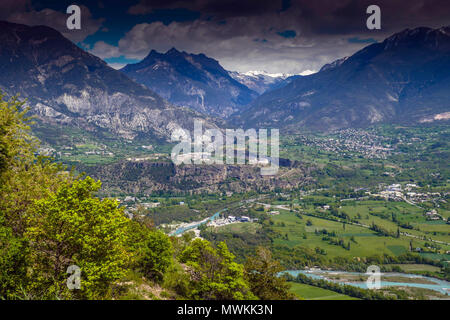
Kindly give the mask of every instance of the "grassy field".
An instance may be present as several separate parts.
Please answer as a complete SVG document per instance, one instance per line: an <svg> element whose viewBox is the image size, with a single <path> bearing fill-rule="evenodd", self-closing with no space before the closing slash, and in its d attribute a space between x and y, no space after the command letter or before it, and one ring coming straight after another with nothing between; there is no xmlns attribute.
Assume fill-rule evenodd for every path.
<svg viewBox="0 0 450 320"><path fill-rule="evenodd" d="M392 264L386 266L396 266L400 267L403 271L409 272L416 271L424 271L437 272L441 269L438 267L429 265L421 264Z"/></svg>
<svg viewBox="0 0 450 320"><path fill-rule="evenodd" d="M317 247L325 250L328 257L340 256L353 257L365 257L373 255L386 253L392 255L399 255L408 251L411 238L402 236L399 238L379 236L373 231L367 228L353 225L345 224L345 230L342 223L304 215L300 218L293 213L284 212L272 217L274 224L273 228L280 236L274 239L275 244L282 244L292 247L299 245L313 249ZM324 229L329 233L334 232L334 239L342 239L345 245L350 244L350 250L338 245L332 244L323 239L324 234L316 234L316 230L320 231ZM423 240L412 239L413 247L425 245ZM376 223L381 223L383 221L389 223L389 221L379 218Z"/></svg>
<svg viewBox="0 0 450 320"><path fill-rule="evenodd" d="M218 233L238 233L236 234L242 233L255 234L257 230L261 229L261 225L256 223L251 223L247 222L249 223L235 223L224 226L214 228L210 227L206 230L210 231L213 230Z"/></svg>
<svg viewBox="0 0 450 320"><path fill-rule="evenodd" d="M329 290L316 287L305 284L295 283L291 283L291 292L306 300L357 300L359 299L345 295L334 292Z"/></svg>

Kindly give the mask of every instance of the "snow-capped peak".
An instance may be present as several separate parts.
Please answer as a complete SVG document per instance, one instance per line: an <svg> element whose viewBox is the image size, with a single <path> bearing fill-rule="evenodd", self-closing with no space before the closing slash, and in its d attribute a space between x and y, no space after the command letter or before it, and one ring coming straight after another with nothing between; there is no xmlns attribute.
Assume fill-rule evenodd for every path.
<svg viewBox="0 0 450 320"><path fill-rule="evenodd" d="M254 71L250 71L243 73L244 75L252 77L262 76L266 76L274 78L286 78L290 76L292 76L292 74L282 73L271 73L264 71L260 70L256 70Z"/></svg>

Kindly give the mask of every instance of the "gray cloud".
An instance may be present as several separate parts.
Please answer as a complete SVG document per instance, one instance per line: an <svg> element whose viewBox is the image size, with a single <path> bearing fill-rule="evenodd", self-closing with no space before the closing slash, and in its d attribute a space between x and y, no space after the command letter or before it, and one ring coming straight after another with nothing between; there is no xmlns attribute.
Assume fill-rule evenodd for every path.
<svg viewBox="0 0 450 320"><path fill-rule="evenodd" d="M383 0L375 1L382 9L382 30L367 30L366 25L366 9L374 0L293 0L286 11L281 1L233 0L214 1L200 0L181 1L177 0L141 0L137 5L130 7L129 12L133 14L146 14L156 9L185 8L202 13L200 19L188 22L173 22L167 25L160 22L145 23L134 26L120 41L117 48L103 43L97 43L91 52L104 58L124 55L128 58L141 59L146 56L151 49L166 51L172 47L194 53L203 53L216 59L225 67L232 70L244 71L262 69L271 72L299 73L308 70L317 70L324 64L339 58L350 55L365 46L374 39L379 41L393 33L409 27L426 26L435 27L450 24L450 6L447 0L412 0L408 1L392 0ZM285 38L279 35L287 30L295 31L296 36L292 38Z"/></svg>
<svg viewBox="0 0 450 320"><path fill-rule="evenodd" d="M31 1L29 0L2 0L1 3L2 6L0 12L0 20L5 20L13 14L15 13L22 12L26 11L31 8Z"/></svg>
<svg viewBox="0 0 450 320"><path fill-rule="evenodd" d="M65 13L53 10L48 8L38 11L31 9L30 1L14 0L18 5L9 6L9 12L5 15L4 19L11 22L24 24L32 26L39 25L45 25L53 28L59 31L67 38L76 43L83 41L88 36L93 34L99 30L102 25L103 19L94 19L89 9L85 6L80 6L81 11L82 23L81 30L68 30L66 26L66 21L69 16Z"/></svg>
<svg viewBox="0 0 450 320"><path fill-rule="evenodd" d="M242 17L246 17L258 15L281 10L283 1L279 0L222 0L218 1L204 0L141 0L139 3L131 7L128 12L135 15L151 13L154 9L171 9L182 8L201 12L204 17L214 16L215 18Z"/></svg>
<svg viewBox="0 0 450 320"><path fill-rule="evenodd" d="M365 24L365 12L368 5L376 4L380 6L382 10L384 29L391 33L393 29L411 27L420 25L439 26L449 23L450 5L448 0L361 0L289 0L289 7L283 7L283 0L223 0L219 1L203 0L142 0L128 10L134 14L145 14L151 12L155 9L165 9L184 8L200 12L204 18L223 19L235 17L249 17L272 14L280 11L287 12L292 24L305 27L305 31L315 34L319 33L334 34L352 33L360 30Z"/></svg>
<svg viewBox="0 0 450 320"><path fill-rule="evenodd" d="M315 37L310 34L304 32L302 28L291 23L289 12L271 13L250 17L229 17L224 24L214 20L205 20L201 19L191 22L173 22L167 25L160 22L146 23L134 26L119 42L118 48L102 42L96 43L91 52L102 58L117 57L123 55L128 58L141 59L145 57L151 49L164 52L173 47L193 53L203 53L216 59L227 69L243 71L264 69L269 72L299 73L308 70L317 70L324 64L330 61L352 53L363 46L359 43L348 43L345 38L339 38L328 36ZM293 38L285 38L279 35L286 30L294 30L297 36Z"/></svg>

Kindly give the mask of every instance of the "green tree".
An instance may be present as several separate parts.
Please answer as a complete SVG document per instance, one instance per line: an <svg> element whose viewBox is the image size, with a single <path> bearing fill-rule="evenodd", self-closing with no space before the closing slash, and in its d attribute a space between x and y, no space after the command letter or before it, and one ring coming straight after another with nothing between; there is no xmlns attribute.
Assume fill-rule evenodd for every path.
<svg viewBox="0 0 450 320"><path fill-rule="evenodd" d="M284 278L279 276L279 273L285 269L279 264L279 262L273 259L269 249L262 247L258 247L256 250L256 256L248 259L245 265L245 274L250 284L250 287L253 293L259 298L265 300L285 300L294 298L293 294L289 293L290 286Z"/></svg>
<svg viewBox="0 0 450 320"><path fill-rule="evenodd" d="M30 129L31 119L26 116L26 111L23 107L23 102L19 102L16 97L4 102L4 96L0 91L0 212L1 222L11 228L15 236L21 236L25 229L25 219L26 211L35 200L44 197L51 191L55 191L58 185L69 178L69 174L59 174L63 166L52 163L43 157L36 156L38 141L30 135Z"/></svg>
<svg viewBox="0 0 450 320"><path fill-rule="evenodd" d="M234 255L230 253L225 243L220 241L216 250L208 241L200 239L194 239L183 252L180 257L180 261L186 264L187 270L190 275L189 298L211 300L215 299L224 300L231 300L254 299L255 297L251 292L244 278L244 270L243 265L234 262Z"/></svg>
<svg viewBox="0 0 450 320"><path fill-rule="evenodd" d="M26 115L27 111L16 97L6 100L4 94L0 93L0 298L18 298L31 297L26 291L26 287L29 280L27 270L32 268L29 259L30 252L27 239L23 236L26 229L26 218L28 211L36 199L41 199L53 191L64 181L71 179L71 174L60 174L61 166L53 163L42 157L36 156L38 142L30 133L30 119Z"/></svg>
<svg viewBox="0 0 450 320"><path fill-rule="evenodd" d="M76 180L72 183L64 183L56 193L52 193L46 198L37 201L27 221L29 226L25 234L33 251L32 259L33 271L33 281L31 290L40 292L43 297L103 299L107 297L112 283L124 276L126 267L129 262L131 255L127 247L127 233L130 221L125 216L123 210L118 208L118 202L107 199L101 200L92 195L102 186L100 182L88 177L83 180ZM68 277L67 268L71 265L76 265L81 268L81 290L68 290L66 283Z"/></svg>
<svg viewBox="0 0 450 320"><path fill-rule="evenodd" d="M28 248L27 243L25 239L20 237L14 236L11 228L6 227L0 224L0 298L8 299L21 297L18 294L19 289L24 288L27 284L27 272L28 262L27 264Z"/></svg>
<svg viewBox="0 0 450 320"><path fill-rule="evenodd" d="M138 252L137 264L139 269L143 272L146 277L152 279L159 281L163 279L165 273L173 264L173 258L174 252L172 244L169 237L162 232L157 230L150 231L147 231L142 242L141 248Z"/></svg>

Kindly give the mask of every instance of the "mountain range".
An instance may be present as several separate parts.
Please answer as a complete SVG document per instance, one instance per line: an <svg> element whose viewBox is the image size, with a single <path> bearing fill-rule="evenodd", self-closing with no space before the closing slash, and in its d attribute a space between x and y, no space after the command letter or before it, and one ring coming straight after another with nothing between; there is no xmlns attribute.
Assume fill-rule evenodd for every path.
<svg viewBox="0 0 450 320"><path fill-rule="evenodd" d="M153 50L139 63L126 65L121 71L136 81L146 86L175 105L184 106L203 113L217 116L226 117L233 113L241 111L243 107L257 97L258 93L232 78L228 72L217 61L202 54L190 54L173 48L163 54Z"/></svg>
<svg viewBox="0 0 450 320"><path fill-rule="evenodd" d="M282 126L285 130L298 130L304 127L324 131L352 127L364 127L380 123L397 123L412 124L450 119L450 27L435 29L420 27L399 32L381 42L369 45L348 58L341 59L324 67L320 72L296 79L282 88L270 91L260 96L244 112L234 115L235 122L248 127Z"/></svg>
<svg viewBox="0 0 450 320"><path fill-rule="evenodd" d="M0 21L0 89L9 96L20 94L20 98L27 98L32 113L36 115L43 121L50 124L62 124L71 125L94 131L100 129L105 129L126 138L132 138L141 133L160 138L168 138L175 127L192 128L194 118L210 119L186 108L175 107L146 87L135 82L122 73L108 66L105 62L81 49L52 28L41 26L32 27Z"/></svg>
<svg viewBox="0 0 450 320"><path fill-rule="evenodd" d="M32 113L45 123L70 125L92 131L105 129L120 136L130 139L142 134L167 139L174 128L192 129L194 119L203 119L206 127L280 127L284 130L295 131L304 128L324 131L352 127L364 127L380 123L401 123L406 124L440 122L450 119L450 27L432 29L424 27L404 30L378 43L371 44L352 55L323 66L319 72L306 76L295 76L257 72L238 73L225 70L217 61L202 54L192 54L172 49L165 53L159 53L153 50L141 62L128 65L121 70L114 70L99 58L81 49L52 28L41 26L32 27L0 21L0 89L9 96L19 93L27 101Z"/></svg>

